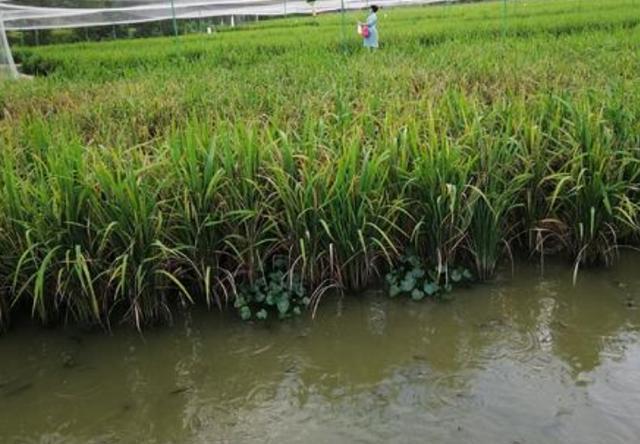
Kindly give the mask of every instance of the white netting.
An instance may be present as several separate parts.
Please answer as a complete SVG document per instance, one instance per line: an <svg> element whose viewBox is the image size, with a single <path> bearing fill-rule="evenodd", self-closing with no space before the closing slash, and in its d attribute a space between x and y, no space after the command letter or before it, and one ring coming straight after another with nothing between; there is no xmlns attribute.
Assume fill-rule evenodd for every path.
<svg viewBox="0 0 640 444"><path fill-rule="evenodd" d="M305 0L146 0L116 0L110 1L88 0L0 0L0 12L5 14L5 26L7 30L24 30L98 26L166 20L176 17L178 19L195 19L220 16L243 15L272 16L290 14L311 14L314 8L318 12L334 11L342 9L360 9L374 3L381 6L408 4L435 3L444 0L317 0L313 6Z"/></svg>
<svg viewBox="0 0 640 444"><path fill-rule="evenodd" d="M2 14L0 11L0 80L7 78L14 78L18 75L10 49L8 43L6 36L3 20Z"/></svg>

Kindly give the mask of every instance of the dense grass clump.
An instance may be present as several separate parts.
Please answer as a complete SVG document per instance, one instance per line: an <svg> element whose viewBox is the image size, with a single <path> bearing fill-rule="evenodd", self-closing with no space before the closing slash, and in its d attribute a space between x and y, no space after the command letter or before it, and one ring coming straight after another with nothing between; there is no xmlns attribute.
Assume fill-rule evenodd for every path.
<svg viewBox="0 0 640 444"><path fill-rule="evenodd" d="M282 293L304 288L297 297L313 308L327 289L359 289L377 281L410 251L438 273L463 266L482 279L490 279L500 261L520 252L534 256L563 254L577 266L612 263L621 245L637 246L640 229L640 4L627 0L509 2L507 22L498 3L388 10L380 14L381 50L374 54L362 51L355 35L341 43L339 17L303 18L290 19L208 36L17 49L16 55L31 72L43 75L30 82L4 84L0 90L0 141L2 148L0 187L0 321L5 324L13 312L24 309L43 322L70 321L108 326L113 320L127 319L139 326L169 318L174 306L200 303L221 308L234 303L244 287L251 289L255 303L268 276L280 276L285 286L272 285Z"/></svg>

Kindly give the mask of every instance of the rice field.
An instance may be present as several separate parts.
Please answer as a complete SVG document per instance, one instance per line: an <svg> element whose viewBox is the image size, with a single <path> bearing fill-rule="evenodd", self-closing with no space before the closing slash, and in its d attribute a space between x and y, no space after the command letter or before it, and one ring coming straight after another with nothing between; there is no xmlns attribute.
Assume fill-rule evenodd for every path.
<svg viewBox="0 0 640 444"><path fill-rule="evenodd" d="M382 10L379 14L381 49L373 54L362 49L354 24L364 13L347 13L345 33L339 15L276 20L207 35L14 49L16 59L35 80L0 84L0 324L6 326L17 314L28 313L43 324L70 323L108 327L115 322L130 322L139 328L170 319L175 310L190 306L232 308L244 290L278 271L280 297L288 299L294 285L310 315L327 291L353 291L377 284L409 254L442 271L464 266L479 280L490 280L499 266L518 254L538 261L551 254L564 256L576 270L612 264L620 249L640 246L640 3L632 0L535 1L493 2Z"/></svg>

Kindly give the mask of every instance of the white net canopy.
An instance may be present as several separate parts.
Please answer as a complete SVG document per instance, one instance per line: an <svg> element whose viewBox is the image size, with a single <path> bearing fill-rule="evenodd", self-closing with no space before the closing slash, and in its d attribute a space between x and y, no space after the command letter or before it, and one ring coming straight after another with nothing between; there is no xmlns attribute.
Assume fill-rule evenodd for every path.
<svg viewBox="0 0 640 444"><path fill-rule="evenodd" d="M174 19L195 19L220 16L243 15L272 16L290 14L309 14L313 11L322 12L340 10L344 5L344 9L360 9L374 3L381 6L426 3L435 3L441 0L320 0L310 3L305 0L110 0L0 0L0 12L4 17L6 30L21 30L100 26Z"/></svg>

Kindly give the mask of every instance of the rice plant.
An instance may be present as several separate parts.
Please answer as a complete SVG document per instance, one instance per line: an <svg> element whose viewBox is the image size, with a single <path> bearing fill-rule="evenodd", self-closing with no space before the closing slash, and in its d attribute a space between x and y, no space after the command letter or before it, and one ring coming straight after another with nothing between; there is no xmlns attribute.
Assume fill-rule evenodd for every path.
<svg viewBox="0 0 640 444"><path fill-rule="evenodd" d="M275 20L209 36L123 41L15 49L26 70L37 75L33 81L4 84L0 90L0 141L2 148L0 180L0 323L6 326L14 312L27 312L43 323L71 322L108 327L114 322L126 321L139 327L168 319L181 306L237 307L243 316L290 315L301 303L313 311L327 290L348 291L381 284L386 273L401 277L406 257L415 257L446 286L450 275L467 269L478 279L491 279L497 268L519 253L536 257L561 254L576 268L611 264L621 247L637 247L640 233L640 61L640 6L626 0L584 0L579 10L571 0L532 1L509 7L508 28L503 28L501 2L394 9L380 15L382 49L373 55L360 50L356 35L341 43L339 17L323 15L311 29L308 17ZM272 289L271 304L261 305Z"/></svg>

